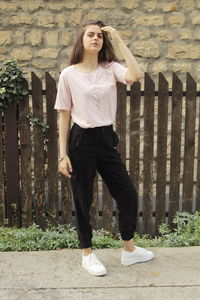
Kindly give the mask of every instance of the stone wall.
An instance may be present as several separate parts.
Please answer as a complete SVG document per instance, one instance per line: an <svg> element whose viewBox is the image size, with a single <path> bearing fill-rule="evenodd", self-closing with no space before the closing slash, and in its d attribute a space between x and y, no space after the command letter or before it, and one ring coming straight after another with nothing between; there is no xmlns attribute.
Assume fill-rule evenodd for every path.
<svg viewBox="0 0 200 300"><path fill-rule="evenodd" d="M112 26L118 29L121 35L132 52L136 57L143 69L151 74L152 78L156 79L158 72L163 72L167 79L171 82L171 73L176 71L181 78L185 79L185 72L190 72L194 78L200 83L200 0L157 1L133 0L65 0L61 1L50 0L0 1L0 14L1 20L0 31L0 61L11 58L16 58L19 62L19 66L28 73L28 78L30 78L30 72L33 71L43 80L45 71L47 71L56 79L58 79L59 73L68 63L73 44L76 25L80 23L83 19L99 19ZM122 55L116 50L121 62L124 63Z"/></svg>

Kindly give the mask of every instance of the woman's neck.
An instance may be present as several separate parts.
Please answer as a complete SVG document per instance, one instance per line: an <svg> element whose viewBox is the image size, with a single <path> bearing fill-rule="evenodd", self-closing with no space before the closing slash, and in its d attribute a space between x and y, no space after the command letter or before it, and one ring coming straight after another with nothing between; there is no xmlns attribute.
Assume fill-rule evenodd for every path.
<svg viewBox="0 0 200 300"><path fill-rule="evenodd" d="M98 56L96 55L84 55L83 60L79 63L77 64L83 71L90 72L97 69L99 63L98 62Z"/></svg>

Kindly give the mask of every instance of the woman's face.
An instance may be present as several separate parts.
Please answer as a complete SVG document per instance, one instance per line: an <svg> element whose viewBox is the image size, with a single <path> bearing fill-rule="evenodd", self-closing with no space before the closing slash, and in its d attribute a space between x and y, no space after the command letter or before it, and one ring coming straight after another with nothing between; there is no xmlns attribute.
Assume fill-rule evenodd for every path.
<svg viewBox="0 0 200 300"><path fill-rule="evenodd" d="M101 50L103 43L103 35L101 30L99 26L97 25L88 25L83 36L83 43L84 51L90 53L97 53Z"/></svg>

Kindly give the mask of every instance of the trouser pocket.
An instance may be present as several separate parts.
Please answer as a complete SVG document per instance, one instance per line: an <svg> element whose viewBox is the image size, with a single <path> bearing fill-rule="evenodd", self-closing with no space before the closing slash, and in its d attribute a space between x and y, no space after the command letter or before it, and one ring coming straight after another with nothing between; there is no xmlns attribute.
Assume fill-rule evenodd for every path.
<svg viewBox="0 0 200 300"><path fill-rule="evenodd" d="M114 147L118 147L117 146L119 142L119 138L116 132L113 130L113 143Z"/></svg>
<svg viewBox="0 0 200 300"><path fill-rule="evenodd" d="M83 137L84 129L78 126L74 125L73 126L70 132L69 141L69 152L73 152L77 150L81 144L83 139Z"/></svg>

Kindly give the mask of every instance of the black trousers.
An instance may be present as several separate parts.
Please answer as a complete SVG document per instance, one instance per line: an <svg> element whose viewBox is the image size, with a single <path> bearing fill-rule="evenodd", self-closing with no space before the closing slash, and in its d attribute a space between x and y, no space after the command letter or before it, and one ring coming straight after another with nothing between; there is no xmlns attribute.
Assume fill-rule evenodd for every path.
<svg viewBox="0 0 200 300"><path fill-rule="evenodd" d="M124 164L117 149L117 145L119 141L118 137L112 125L108 126L99 127L84 129L76 124L74 124L71 129L69 137L69 150L68 154L72 163L73 173L71 178L71 182L77 217L77 227L80 244L80 248L88 248L92 246L92 228L90 222L90 209L93 197L93 183L96 171L98 171L109 190L112 196L115 200L117 204L119 212L119 228L121 236L123 240L129 240L133 238L136 227L137 220L138 200L138 196Z"/></svg>

